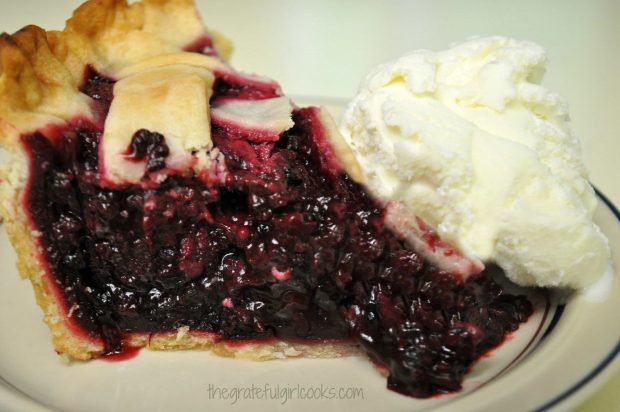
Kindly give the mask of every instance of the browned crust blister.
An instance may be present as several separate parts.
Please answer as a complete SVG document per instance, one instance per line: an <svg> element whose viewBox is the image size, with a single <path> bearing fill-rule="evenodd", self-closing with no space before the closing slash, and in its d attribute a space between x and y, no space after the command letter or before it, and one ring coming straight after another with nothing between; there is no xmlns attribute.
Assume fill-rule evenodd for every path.
<svg viewBox="0 0 620 412"><path fill-rule="evenodd" d="M62 125L79 116L97 120L91 109L91 99L78 91L86 66L91 65L103 73L112 73L139 61L159 55L179 51L186 45L208 33L212 36L216 50L222 59L227 60L232 50L231 43L220 34L206 31L192 0L146 0L130 5L124 0L90 0L77 9L63 31L47 31L35 26L28 26L12 35L6 34L0 35L0 146L12 153L12 160L0 169L0 214L4 217L6 229L18 256L17 266L22 277L31 281L37 302L44 312L44 319L50 330L56 351L76 359L85 360L100 356L104 351L104 344L86 338L71 327L70 311L55 298L53 281L41 264L38 238L39 234L33 229L22 203L28 175L28 158L20 143L21 136L52 124ZM206 334L182 328L175 333L154 335L134 334L129 337L129 345L157 350L177 350L194 349L209 350L221 356L260 360L278 359L290 357L335 357L356 353L357 347L351 343L306 344L277 341L234 346L221 342Z"/></svg>
<svg viewBox="0 0 620 412"><path fill-rule="evenodd" d="M45 31L35 26L28 26L12 35L5 34L0 35L0 145L14 153L20 151L19 137L22 133L37 129L51 123L62 123L75 114L90 115L90 109L87 103L89 99L78 92L76 83L67 69L53 54Z"/></svg>

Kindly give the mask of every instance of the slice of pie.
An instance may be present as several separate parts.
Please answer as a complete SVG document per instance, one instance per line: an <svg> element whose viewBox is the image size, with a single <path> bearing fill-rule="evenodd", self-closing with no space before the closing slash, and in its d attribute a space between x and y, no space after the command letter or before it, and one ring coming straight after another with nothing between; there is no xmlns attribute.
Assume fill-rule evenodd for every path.
<svg viewBox="0 0 620 412"><path fill-rule="evenodd" d="M418 397L457 390L466 371L483 353L501 343L506 333L515 330L533 311L526 298L508 294L485 273L466 277L434 267L385 224L385 208L366 194L358 165L324 109L296 107L271 79L236 72L226 63L231 47L224 38L204 28L192 3L187 0L148 0L128 6L123 0L92 0L79 8L62 32L47 32L32 25L0 39L0 144L13 155L10 163L3 166L0 204L8 232L18 255L20 273L31 281L58 353L85 360L138 347L162 350L201 348L223 355L260 360L287 357L334 357L362 350L389 373L388 387ZM431 250L437 239L430 236L425 243ZM446 249L446 258L458 255Z"/></svg>

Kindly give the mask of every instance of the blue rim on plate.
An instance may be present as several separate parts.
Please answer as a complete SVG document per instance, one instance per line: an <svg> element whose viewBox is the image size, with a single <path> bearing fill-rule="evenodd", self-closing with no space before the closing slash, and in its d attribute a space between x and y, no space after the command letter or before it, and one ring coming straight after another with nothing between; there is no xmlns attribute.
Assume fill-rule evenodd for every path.
<svg viewBox="0 0 620 412"><path fill-rule="evenodd" d="M602 372L617 358L620 351L620 338L616 343L615 347L610 351L594 369L570 387L539 407L533 410L533 412L541 412L546 411L558 405L574 395L581 389L595 378ZM558 324L566 308L566 304L558 304L551 320L541 339L538 344L545 340L547 337ZM610 210L620 224L620 211L596 186L590 183L597 196L606 206ZM346 107L346 102L344 103L340 98L328 98L322 97L321 100L325 103ZM302 101L315 101L319 98L312 96L295 96Z"/></svg>
<svg viewBox="0 0 620 412"><path fill-rule="evenodd" d="M620 338L616 343L614 348L606 355L596 367L570 387L532 411L534 412L541 412L546 411L558 405L574 395L585 386L604 371L617 358L620 351ZM565 311L566 304L558 304L551 320L541 339L538 344L545 340L547 337L558 324ZM620 224L620 211L596 186L590 183L597 196L612 213ZM323 98L320 99L326 103L346 107L346 103L343 103L341 99L337 98ZM303 101L316 101L317 98L313 96L296 96Z"/></svg>
<svg viewBox="0 0 620 412"><path fill-rule="evenodd" d="M620 338L616 343L615 347L611 350L595 368L572 386L546 403L534 410L533 412L542 412L548 410L564 401L578 392L582 388L596 377L614 361L620 352ZM602 202L606 205L620 223L620 212L616 206L599 190L593 184L592 186L596 194ZM549 327L545 333L546 336L557 324L563 312L564 307L559 307Z"/></svg>

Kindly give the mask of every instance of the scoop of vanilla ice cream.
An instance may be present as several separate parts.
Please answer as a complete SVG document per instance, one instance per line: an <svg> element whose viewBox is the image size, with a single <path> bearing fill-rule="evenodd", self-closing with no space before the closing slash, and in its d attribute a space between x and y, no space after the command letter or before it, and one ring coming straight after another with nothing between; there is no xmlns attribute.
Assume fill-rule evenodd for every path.
<svg viewBox="0 0 620 412"><path fill-rule="evenodd" d="M609 242L592 220L596 199L582 160L579 141L570 129L566 106L558 95L540 85L546 62L544 50L536 44L500 37L473 39L442 52L417 51L374 69L363 82L359 92L346 109L341 121L341 132L356 154L365 174L369 190L382 199L398 204L399 215L390 220L397 227L400 216L405 221L420 220L464 256L475 262L496 262L511 280L520 285L582 287L598 279L610 266Z"/></svg>

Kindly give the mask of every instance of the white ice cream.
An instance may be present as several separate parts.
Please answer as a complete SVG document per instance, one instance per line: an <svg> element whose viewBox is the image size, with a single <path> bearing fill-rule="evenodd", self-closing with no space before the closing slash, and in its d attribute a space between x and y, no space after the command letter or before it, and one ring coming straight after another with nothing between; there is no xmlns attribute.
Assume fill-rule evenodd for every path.
<svg viewBox="0 0 620 412"><path fill-rule="evenodd" d="M610 253L607 240L591 219L596 202L582 159L579 141L570 129L566 107L558 95L540 85L546 62L544 50L538 45L500 37L473 39L443 52L417 51L378 67L367 77L342 118L341 131L357 156L372 192L383 199L396 202L400 212L390 220L396 227L399 217L410 223L418 216L444 240L474 262L496 262L512 281L522 285L582 287L598 279L610 265Z"/></svg>

